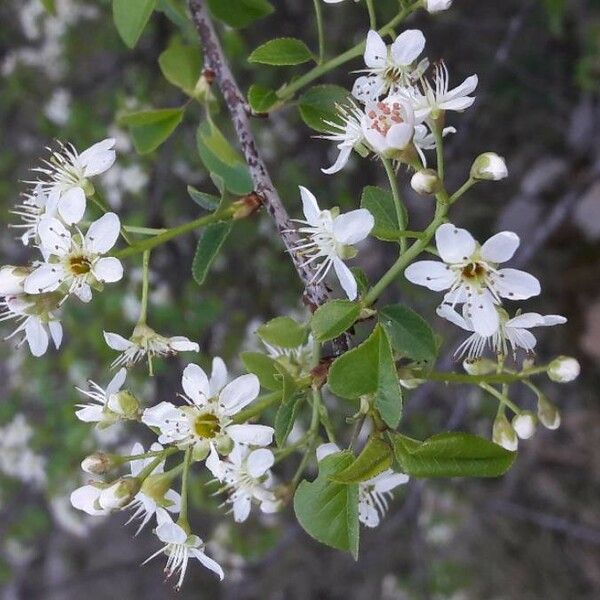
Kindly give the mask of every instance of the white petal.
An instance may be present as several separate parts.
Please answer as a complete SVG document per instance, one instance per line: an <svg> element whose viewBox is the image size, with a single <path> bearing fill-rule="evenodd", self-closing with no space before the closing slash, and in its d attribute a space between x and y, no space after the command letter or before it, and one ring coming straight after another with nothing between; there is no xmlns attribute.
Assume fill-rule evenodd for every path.
<svg viewBox="0 0 600 600"><path fill-rule="evenodd" d="M49 218L41 221L38 227L38 234L40 238L41 246L50 253L57 256L63 256L71 249L71 233L57 219Z"/></svg>
<svg viewBox="0 0 600 600"><path fill-rule="evenodd" d="M359 519L361 523L368 527L373 528L377 527L380 522L380 517L378 512L371 502L361 500L359 503Z"/></svg>
<svg viewBox="0 0 600 600"><path fill-rule="evenodd" d="M182 379L182 386L186 394L197 406L204 406L210 397L210 389L208 377L202 368L195 364L191 363L186 366L183 372Z"/></svg>
<svg viewBox="0 0 600 600"><path fill-rule="evenodd" d="M447 223L440 226L436 231L436 245L442 259L447 263L459 263L467 260L474 254L476 247L476 243L474 239L468 231L457 227L450 223Z"/></svg>
<svg viewBox="0 0 600 600"><path fill-rule="evenodd" d="M464 330L468 331L472 331L463 316L459 314L456 310L447 304L444 303L437 307L436 311L439 316L447 320L456 325Z"/></svg>
<svg viewBox="0 0 600 600"><path fill-rule="evenodd" d="M506 330L507 339L516 347L520 347L530 353L535 348L537 341L534 335L526 329L522 328L516 328L512 327Z"/></svg>
<svg viewBox="0 0 600 600"><path fill-rule="evenodd" d="M355 244L363 240L367 237L374 226L374 216L366 209L358 209L340 215L333 220L333 232L336 239L341 243L350 245Z"/></svg>
<svg viewBox="0 0 600 600"><path fill-rule="evenodd" d="M72 291L82 302L87 303L91 301L92 297L92 293L91 288L87 283L82 283Z"/></svg>
<svg viewBox="0 0 600 600"><path fill-rule="evenodd" d="M529 312L531 313L524 313L513 318L508 320L505 325L508 327L524 328L527 329L544 325L544 318L541 314L537 313Z"/></svg>
<svg viewBox="0 0 600 600"><path fill-rule="evenodd" d="M11 266L7 266L0 268L0 295L6 296L23 294L23 283L26 278L22 275L15 274L15 267Z"/></svg>
<svg viewBox="0 0 600 600"><path fill-rule="evenodd" d="M334 174L342 170L348 162L352 149L350 146L342 146L340 150L339 154L335 162L331 167L327 168L322 168L321 171L326 174Z"/></svg>
<svg viewBox="0 0 600 600"><path fill-rule="evenodd" d="M494 286L500 296L514 300L523 300L540 294L541 289L539 281L532 275L523 271L509 268L498 270L498 276L494 278Z"/></svg>
<svg viewBox="0 0 600 600"><path fill-rule="evenodd" d="M332 454L339 452L340 448L334 443L325 443L318 446L316 450L316 454L318 462L322 461L323 459Z"/></svg>
<svg viewBox="0 0 600 600"><path fill-rule="evenodd" d="M106 257L98 260L94 265L92 270L94 275L98 281L110 283L120 281L123 276L123 267L121 262L117 258L111 257Z"/></svg>
<svg viewBox="0 0 600 600"><path fill-rule="evenodd" d="M36 294L53 291L57 289L65 276L64 271L60 265L56 264L43 264L31 273L24 282L24 291L29 294Z"/></svg>
<svg viewBox="0 0 600 600"><path fill-rule="evenodd" d="M307 222L312 225L318 225L320 222L319 216L321 212L316 199L312 192L303 186L299 186L302 200L304 216Z"/></svg>
<svg viewBox="0 0 600 600"><path fill-rule="evenodd" d="M274 431L272 427L256 424L235 424L227 427L226 432L234 442L256 446L268 446L272 442Z"/></svg>
<svg viewBox="0 0 600 600"><path fill-rule="evenodd" d="M160 540L166 544L184 544L187 539L187 534L182 527L171 521L160 524L156 529L155 533Z"/></svg>
<svg viewBox="0 0 600 600"><path fill-rule="evenodd" d="M395 124L391 127L386 136L387 144L390 148L402 150L411 142L414 134L414 127L408 123L402 123L400 124Z"/></svg>
<svg viewBox="0 0 600 600"><path fill-rule="evenodd" d="M79 157L80 162L85 168L84 173L87 178L104 172L110 168L115 161L116 155L113 149L115 145L115 139L109 138L95 144L80 154Z"/></svg>
<svg viewBox="0 0 600 600"><path fill-rule="evenodd" d="M370 30L367 37L366 46L364 54L364 60L367 67L374 68L383 68L386 64L388 53L387 46L379 34L375 30Z"/></svg>
<svg viewBox="0 0 600 600"><path fill-rule="evenodd" d="M225 471L222 461L220 461L219 456L214 445L211 443L209 454L205 462L205 465L217 480L222 481Z"/></svg>
<svg viewBox="0 0 600 600"><path fill-rule="evenodd" d="M221 581L224 579L224 573L220 565L201 551L195 548L190 548L190 554L199 560L202 565L217 575Z"/></svg>
<svg viewBox="0 0 600 600"><path fill-rule="evenodd" d="M253 374L246 374L235 379L221 390L219 397L219 403L223 408L225 414L230 416L235 414L254 400L255 400L260 391L260 383L257 376Z"/></svg>
<svg viewBox="0 0 600 600"><path fill-rule="evenodd" d="M49 321L48 326L51 337L56 349L59 349L62 342L63 336L63 329L61 323L57 320L52 320L54 321Z"/></svg>
<svg viewBox="0 0 600 600"><path fill-rule="evenodd" d="M143 470L146 461L143 459L138 459L130 461L130 467L131 475L135 477ZM129 453L131 456L135 456L140 455L144 453L144 449L141 443L136 442L132 447Z"/></svg>
<svg viewBox="0 0 600 600"><path fill-rule="evenodd" d="M233 503L233 510L234 518L235 522L240 523L245 521L248 517L250 513L251 507L251 501L250 497L246 494L241 494L236 497Z"/></svg>
<svg viewBox="0 0 600 600"><path fill-rule="evenodd" d="M28 345L33 356L38 357L42 356L47 351L49 339L46 330L38 318L31 317L27 319L25 326L25 332Z"/></svg>
<svg viewBox="0 0 600 600"><path fill-rule="evenodd" d="M99 405L90 405L76 411L76 415L79 420L89 423L94 422L101 422L103 415L103 407Z"/></svg>
<svg viewBox="0 0 600 600"><path fill-rule="evenodd" d="M368 143L376 153L383 154L388 149L386 137L382 135L382 134L366 125L367 126L363 126L363 132Z"/></svg>
<svg viewBox="0 0 600 600"><path fill-rule="evenodd" d="M84 215L86 207L86 199L84 191L81 187L74 187L63 193L58 202L58 211L61 217L67 225L72 225L80 222Z"/></svg>
<svg viewBox="0 0 600 600"><path fill-rule="evenodd" d="M419 30L408 30L400 34L391 46L391 52L395 64L405 66L412 64L424 50L426 41L423 33Z"/></svg>
<svg viewBox="0 0 600 600"><path fill-rule="evenodd" d="M406 484L409 480L408 474L400 473L396 473L389 469L388 469L370 480L366 483L373 485L376 491L382 493L388 492L400 485Z"/></svg>
<svg viewBox="0 0 600 600"><path fill-rule="evenodd" d="M211 396L216 396L224 388L227 383L228 374L227 372L227 368L223 360L219 357L215 357L212 362L212 370L210 380L210 390Z"/></svg>
<svg viewBox="0 0 600 600"><path fill-rule="evenodd" d="M385 88L385 83L382 77L378 75L375 76L372 75L368 76L361 76L355 80L352 90L352 95L358 100L364 104L368 104L377 100Z"/></svg>
<svg viewBox="0 0 600 600"><path fill-rule="evenodd" d="M85 485L75 490L71 493L70 500L73 507L79 510L81 510L93 516L106 514L104 513L106 512L95 507L95 506L100 494L100 489L92 485Z"/></svg>
<svg viewBox="0 0 600 600"><path fill-rule="evenodd" d="M124 383L126 379L127 371L125 368L121 368L114 376L109 383L106 388L106 396L111 396L109 395L116 394L120 390Z"/></svg>
<svg viewBox="0 0 600 600"><path fill-rule="evenodd" d="M247 470L251 477L256 478L260 478L273 466L275 458L273 454L270 450L263 448L252 451L247 458Z"/></svg>
<svg viewBox="0 0 600 600"><path fill-rule="evenodd" d="M468 77L458 86L449 92L446 96L447 99L451 99L458 98L470 95L477 88L478 82L478 76L475 74Z"/></svg>
<svg viewBox="0 0 600 600"><path fill-rule="evenodd" d="M358 292L356 280L350 269L345 264L342 260L336 257L333 260L334 269L340 283L347 296L351 300L356 299Z"/></svg>
<svg viewBox="0 0 600 600"><path fill-rule="evenodd" d="M493 299L488 290L481 293L475 293L467 302L465 308L466 317L472 322L474 331L484 337L487 337L494 334L499 329L499 317Z"/></svg>
<svg viewBox="0 0 600 600"><path fill-rule="evenodd" d="M189 352L187 351L199 352L199 346L197 343L193 342L186 337L182 336L174 336L169 339L169 344L175 351L180 352Z"/></svg>
<svg viewBox="0 0 600 600"><path fill-rule="evenodd" d="M544 321L543 326L551 326L560 325L566 323L567 319L563 316L559 315L547 315L543 317Z"/></svg>
<svg viewBox="0 0 600 600"><path fill-rule="evenodd" d="M104 215L90 225L85 237L87 249L93 253L100 254L104 254L110 250L115 244L118 238L120 229L120 222L119 218L115 213L109 212Z"/></svg>
<svg viewBox="0 0 600 600"><path fill-rule="evenodd" d="M110 348L117 351L121 352L126 350L135 344L118 334L104 331L103 333L105 341Z"/></svg>
<svg viewBox="0 0 600 600"><path fill-rule="evenodd" d="M453 99L444 101L439 104L439 108L443 110L450 111L454 111L461 112L472 106L475 101L475 97L461 97Z"/></svg>
<svg viewBox="0 0 600 600"><path fill-rule="evenodd" d="M169 402L164 401L143 411L142 418L142 422L149 427L155 427L162 429L165 424L165 420L174 416L178 416L180 412L178 408L173 404Z"/></svg>
<svg viewBox="0 0 600 600"><path fill-rule="evenodd" d="M456 279L456 275L448 268L446 264L439 261L434 261L427 260L423 261L418 261L412 264L405 270L404 275L411 283L424 286L435 291L441 291L450 288Z"/></svg>
<svg viewBox="0 0 600 600"><path fill-rule="evenodd" d="M496 263L502 263L511 259L519 246L520 242L519 236L516 233L508 231L503 231L493 236L486 241L481 248L481 255L484 260Z"/></svg>

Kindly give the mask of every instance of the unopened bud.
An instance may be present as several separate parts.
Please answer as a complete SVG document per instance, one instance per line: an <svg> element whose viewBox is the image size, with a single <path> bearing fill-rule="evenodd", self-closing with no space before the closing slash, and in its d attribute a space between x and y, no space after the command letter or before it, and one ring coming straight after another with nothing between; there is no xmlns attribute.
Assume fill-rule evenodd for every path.
<svg viewBox="0 0 600 600"><path fill-rule="evenodd" d="M108 408L115 413L127 419L132 419L134 420L138 418L140 410L140 404L136 397L132 393L127 390L123 390L110 396L108 403Z"/></svg>
<svg viewBox="0 0 600 600"><path fill-rule="evenodd" d="M206 102L211 101L215 98L210 88L215 76L214 71L205 69L197 82L192 94L194 98L200 102Z"/></svg>
<svg viewBox="0 0 600 600"><path fill-rule="evenodd" d="M171 506L174 504L173 500L170 500L165 497L170 490L174 475L167 473L156 473L147 477L142 484L141 490L144 494L152 499L158 505L166 508Z"/></svg>
<svg viewBox="0 0 600 600"><path fill-rule="evenodd" d="M221 455L227 455L233 450L234 444L233 440L228 437L222 437L217 440L216 446L217 452Z"/></svg>
<svg viewBox="0 0 600 600"><path fill-rule="evenodd" d="M261 207L263 202L262 198L255 192L251 192L251 193L241 198L237 201L233 203L233 219L236 220L245 218L251 215Z"/></svg>
<svg viewBox="0 0 600 600"><path fill-rule="evenodd" d="M561 423L561 417L560 412L545 396L541 395L538 398L538 403L537 410L538 418L542 425L548 429L553 430L557 429Z"/></svg>
<svg viewBox="0 0 600 600"><path fill-rule="evenodd" d="M496 417L493 424L493 441L507 450L512 451L516 451L518 446L518 438L513 428L504 414L501 414Z"/></svg>
<svg viewBox="0 0 600 600"><path fill-rule="evenodd" d="M467 359L463 361L463 369L470 375L487 375L496 372L498 365L495 361L487 358L478 358L474 359Z"/></svg>
<svg viewBox="0 0 600 600"><path fill-rule="evenodd" d="M536 426L536 417L531 411L524 411L520 414L515 416L512 421L512 426L517 435L521 439L528 439L532 437L535 432Z"/></svg>
<svg viewBox="0 0 600 600"><path fill-rule="evenodd" d="M548 370L548 377L553 381L561 383L567 383L576 379L580 373L580 364L574 357L559 356L550 363Z"/></svg>
<svg viewBox="0 0 600 600"><path fill-rule="evenodd" d="M496 181L506 178L508 175L508 170L504 158L493 152L487 152L476 158L471 168L470 175L472 179L479 180L492 180Z"/></svg>
<svg viewBox="0 0 600 600"><path fill-rule="evenodd" d="M197 462L204 461L207 457L209 453L210 449L210 444L207 439L203 439L195 443L193 447L192 454L192 461Z"/></svg>
<svg viewBox="0 0 600 600"><path fill-rule="evenodd" d="M122 461L115 460L116 456L101 452L96 452L84 459L81 464L82 470L90 474L99 475L105 474L118 465Z"/></svg>
<svg viewBox="0 0 600 600"><path fill-rule="evenodd" d="M400 384L403 388L411 390L417 388L425 382L425 380L416 378L404 379L400 378L399 381Z"/></svg>
<svg viewBox="0 0 600 600"><path fill-rule="evenodd" d="M441 188L441 183L437 173L431 169L424 169L416 172L411 179L411 186L416 193L423 195L430 195L439 192Z"/></svg>
<svg viewBox="0 0 600 600"><path fill-rule="evenodd" d="M424 0L424 4L426 9L429 13L434 13L443 11L448 9L452 4L453 0Z"/></svg>
<svg viewBox="0 0 600 600"><path fill-rule="evenodd" d="M30 270L24 267L4 266L0 270L0 296L15 296L23 293L23 283L25 279L29 274Z"/></svg>
<svg viewBox="0 0 600 600"><path fill-rule="evenodd" d="M140 490L141 482L137 477L125 476L120 478L106 488L101 491L99 498L99 503L102 508L108 510L119 510L130 504Z"/></svg>

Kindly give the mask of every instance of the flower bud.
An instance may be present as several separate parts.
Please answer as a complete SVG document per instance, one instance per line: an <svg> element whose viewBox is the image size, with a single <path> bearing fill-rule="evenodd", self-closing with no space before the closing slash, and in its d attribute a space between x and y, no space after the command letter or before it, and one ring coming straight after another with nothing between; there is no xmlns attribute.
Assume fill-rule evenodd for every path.
<svg viewBox="0 0 600 600"><path fill-rule="evenodd" d="M23 267L7 266L3 266L0 270L0 296L15 296L23 293L23 282L30 272L27 268Z"/></svg>
<svg viewBox="0 0 600 600"><path fill-rule="evenodd" d="M233 219L237 220L245 218L251 215L261 207L263 202L262 198L256 192L252 192L244 196L237 201L233 203Z"/></svg>
<svg viewBox="0 0 600 600"><path fill-rule="evenodd" d="M542 425L548 429L553 430L557 429L560 425L561 421L561 416L559 411L545 396L541 395L538 398L538 403L537 410L538 418Z"/></svg>
<svg viewBox="0 0 600 600"><path fill-rule="evenodd" d="M173 501L166 498L165 496L170 489L175 475L167 473L156 473L147 477L142 484L141 490L144 494L152 499L158 505L164 507L168 507L172 505Z"/></svg>
<svg viewBox="0 0 600 600"><path fill-rule="evenodd" d="M215 77L215 72L206 68L202 73L195 86L193 93L193 97L200 102L210 102L214 101L214 96L211 87Z"/></svg>
<svg viewBox="0 0 600 600"><path fill-rule="evenodd" d="M474 359L467 359L463 361L463 369L470 375L485 375L496 372L498 365L495 361L487 358L478 358Z"/></svg>
<svg viewBox="0 0 600 600"><path fill-rule="evenodd" d="M136 397L129 390L123 390L115 394L112 394L109 399L107 405L110 410L119 415L127 419L137 419L140 411L140 404Z"/></svg>
<svg viewBox="0 0 600 600"><path fill-rule="evenodd" d="M402 378L398 380L402 387L409 390L416 389L425 382L425 380L416 378L402 379Z"/></svg>
<svg viewBox="0 0 600 600"><path fill-rule="evenodd" d="M102 508L106 510L119 510L127 506L134 498L140 490L141 482L137 477L125 476L118 479L108 487L102 490L99 497L99 503Z"/></svg>
<svg viewBox="0 0 600 600"><path fill-rule="evenodd" d="M472 179L479 180L492 180L496 181L506 178L508 175L508 170L504 158L493 152L487 152L476 158L471 168L470 175Z"/></svg>
<svg viewBox="0 0 600 600"><path fill-rule="evenodd" d="M192 451L192 460L196 462L202 461L206 459L209 453L210 449L210 442L206 439L202 439L195 444Z"/></svg>
<svg viewBox="0 0 600 600"><path fill-rule="evenodd" d="M414 173L411 179L411 186L415 192L421 195L429 195L437 193L441 188L441 184L437 172L431 169L424 169Z"/></svg>
<svg viewBox="0 0 600 600"><path fill-rule="evenodd" d="M90 474L97 475L101 475L105 474L115 467L119 465L121 461L115 460L116 456L101 452L96 452L84 459L81 464L82 470Z"/></svg>
<svg viewBox="0 0 600 600"><path fill-rule="evenodd" d="M453 0L424 0L425 9L430 13L434 13L443 11L448 9L452 4Z"/></svg>
<svg viewBox="0 0 600 600"><path fill-rule="evenodd" d="M550 363L548 371L548 377L553 381L560 383L567 383L576 379L580 373L580 364L574 357L559 356Z"/></svg>
<svg viewBox="0 0 600 600"><path fill-rule="evenodd" d="M495 418L493 425L493 441L507 450L512 451L516 451L518 446L518 438L513 428L504 414L500 414Z"/></svg>
<svg viewBox="0 0 600 600"><path fill-rule="evenodd" d="M217 440L216 447L217 450L220 455L227 455L233 450L234 444L233 440L228 437L222 437Z"/></svg>
<svg viewBox="0 0 600 600"><path fill-rule="evenodd" d="M528 439L532 437L535 432L536 426L536 417L531 411L524 411L520 414L515 416L512 421L512 426L517 435L521 439Z"/></svg>

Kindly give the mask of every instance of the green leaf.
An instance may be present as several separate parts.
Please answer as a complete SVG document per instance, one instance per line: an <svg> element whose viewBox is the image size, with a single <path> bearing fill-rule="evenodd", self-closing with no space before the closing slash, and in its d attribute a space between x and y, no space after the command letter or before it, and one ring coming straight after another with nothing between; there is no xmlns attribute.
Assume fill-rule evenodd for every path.
<svg viewBox="0 0 600 600"><path fill-rule="evenodd" d="M392 450L389 444L377 437L371 437L358 457L347 467L333 474L330 479L339 483L350 484L366 481L378 475L390 467L392 463Z"/></svg>
<svg viewBox="0 0 600 600"><path fill-rule="evenodd" d="M211 266L232 229L232 222L222 222L220 223L212 223L205 228L198 243L192 266L192 272L194 280L200 285L204 283Z"/></svg>
<svg viewBox="0 0 600 600"><path fill-rule="evenodd" d="M55 0L41 0L41 2L46 11L50 14L54 16L56 16L57 13L56 8L56 4Z"/></svg>
<svg viewBox="0 0 600 600"><path fill-rule="evenodd" d="M402 472L414 477L496 477L505 473L515 460L516 454L486 439L467 433L450 432L435 435L422 443L397 433L389 433L395 457Z"/></svg>
<svg viewBox="0 0 600 600"><path fill-rule="evenodd" d="M157 148L165 141L166 141L181 122L184 114L184 108L172 108L170 109L158 109L154 110L140 111L122 116L119 121L129 128L136 150L140 154L146 154L151 152Z"/></svg>
<svg viewBox="0 0 600 600"><path fill-rule="evenodd" d="M329 387L333 393L343 398L356 399L364 395L375 394L375 405L384 420L389 427L396 428L400 420L402 409L402 394L398 379L389 339L384 329L378 324L368 339L357 347L347 352L334 361L330 369L328 379Z"/></svg>
<svg viewBox="0 0 600 600"><path fill-rule="evenodd" d="M219 207L221 203L221 199L218 197L198 190L189 184L187 188L188 193L192 199L200 206L206 210L213 212Z"/></svg>
<svg viewBox="0 0 600 600"><path fill-rule="evenodd" d="M248 102L253 110L258 113L264 113L270 110L278 100L276 92L259 84L252 84L248 91Z"/></svg>
<svg viewBox="0 0 600 600"><path fill-rule="evenodd" d="M268 41L257 48L250 54L248 61L252 63L258 63L275 66L289 66L301 64L312 60L313 56L310 50L303 41L293 38L279 38Z"/></svg>
<svg viewBox="0 0 600 600"><path fill-rule="evenodd" d="M181 89L190 96L194 95L195 89L201 74L203 62L200 49L196 46L183 44L179 37L174 37L171 41L167 49L160 54L159 59L159 64L161 71L166 79L173 85Z"/></svg>
<svg viewBox="0 0 600 600"><path fill-rule="evenodd" d="M320 132L331 132L333 128L326 122L331 122L340 124L342 121L338 113L337 105L347 106L351 100L351 96L347 89L340 86L328 84L314 86L308 90L299 98L298 105L301 117L306 124L311 128Z"/></svg>
<svg viewBox="0 0 600 600"><path fill-rule="evenodd" d="M276 442L279 447L283 447L293 427L303 400L304 396L296 393L297 388L293 378L282 365L277 365L278 370L282 377L282 399L276 414L274 425Z"/></svg>
<svg viewBox="0 0 600 600"><path fill-rule="evenodd" d="M250 193L253 189L253 183L245 163L241 157L225 138L217 127L210 121L205 121L199 127L197 133L197 144L200 157L208 171L217 175L223 179L226 187L231 193L240 196Z"/></svg>
<svg viewBox="0 0 600 600"><path fill-rule="evenodd" d="M320 542L337 549L350 552L356 560L358 555L359 539L358 498L358 484L341 484L330 481L329 478L332 474L348 467L354 460L352 453L345 451L328 456L319 463L319 476L312 482L302 481L298 487L294 497L294 508L298 521L307 533Z"/></svg>
<svg viewBox="0 0 600 600"><path fill-rule="evenodd" d="M404 356L417 361L434 362L437 355L437 346L435 336L431 328L423 318L411 309L403 305L397 304L384 307L379 312L379 320L387 332L394 350Z"/></svg>
<svg viewBox="0 0 600 600"><path fill-rule="evenodd" d="M265 342L270 345L282 348L296 348L305 344L308 337L308 332L305 327L289 317L277 317L259 327L257 331L258 336Z"/></svg>
<svg viewBox="0 0 600 600"><path fill-rule="evenodd" d="M272 391L277 391L282 389L283 384L279 368L280 366L275 360L259 352L243 352L240 357L247 371L255 374L259 378L260 382L263 387Z"/></svg>
<svg viewBox="0 0 600 600"><path fill-rule="evenodd" d="M276 9L266 0L208 0L208 5L214 17L235 28L241 28L245 27L253 22L270 14Z"/></svg>
<svg viewBox="0 0 600 600"><path fill-rule="evenodd" d="M113 17L118 33L126 45L130 48L135 47L155 8L157 0L113 0Z"/></svg>
<svg viewBox="0 0 600 600"><path fill-rule="evenodd" d="M355 302L347 300L332 300L321 306L314 312L310 325L316 340L320 342L324 342L336 338L352 326L359 316L361 308L359 304Z"/></svg>
<svg viewBox="0 0 600 600"><path fill-rule="evenodd" d="M398 241L398 222L393 197L391 193L376 186L367 186L363 189L361 201L361 207L367 209L374 216L375 224L371 234L379 239L386 241Z"/></svg>

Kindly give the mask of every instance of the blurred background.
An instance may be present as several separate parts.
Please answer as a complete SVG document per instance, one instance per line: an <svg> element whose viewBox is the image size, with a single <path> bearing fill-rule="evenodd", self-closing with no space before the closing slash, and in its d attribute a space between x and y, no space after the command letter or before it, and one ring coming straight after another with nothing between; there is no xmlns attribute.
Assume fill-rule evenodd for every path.
<svg viewBox="0 0 600 600"><path fill-rule="evenodd" d="M228 600L313 599L592 600L600 597L600 290L598 269L600 250L600 2L596 0L456 0L452 9L434 17L420 11L408 24L424 29L430 60L446 59L454 83L475 72L481 77L474 108L448 119L459 131L447 141L448 184L454 190L463 182L474 156L491 149L506 157L511 176L499 184L480 184L455 207L452 220L483 238L505 227L518 232L523 242L515 261L541 279L544 293L525 308L568 316L568 325L539 332L540 362L561 353L578 357L583 375L572 385L540 384L563 413L563 426L556 432L542 431L521 446L516 466L501 480L412 482L397 495L386 521L377 531L363 531L360 561L315 544L295 523L290 508L275 518L256 517L235 528L198 481L193 490L193 528L212 541L209 549L229 574L221 586L203 568L189 568L186 586L177 594L163 580L161 565L139 566L158 546L149 529L135 538L123 515L97 520L70 509L69 492L84 481L78 462L96 448L129 448L140 430L122 427L95 433L74 418L74 405L82 399L75 389L89 378L104 386L110 378L106 367L115 356L103 342L102 329L128 335L137 318L141 267L137 259L128 260L126 280L95 296L91 305L71 303L64 316L66 338L62 349L36 361L11 341L0 344L0 598L7 600L210 598ZM175 30L163 14L156 14L135 51L125 49L110 19L108 0L56 0L57 16L48 16L39 0L3 0L0 4L0 201L3 229L0 238L1 264L20 264L32 256L5 226L15 219L8 213L35 167L56 138L83 148L110 135L117 139L118 161L99 184L114 210L128 223L163 228L195 218L199 210L186 193L187 184L213 191L195 148L195 129L202 115L193 108L176 134L153 155L139 157L117 119L125 110L182 105L185 98L160 75L156 62ZM237 370L236 352L255 346L255 326L277 314L301 314L299 284L266 213L238 225L202 289L189 276L197 235L187 235L153 253L150 325L165 335L187 335L201 344L201 364L220 354ZM328 178L319 171L334 159L332 144L314 138L292 105L255 124L256 135L291 216L301 216L297 185L304 184L327 206L357 207L363 185L386 184L376 162L353 160L341 174ZM425 385L407 397L403 431L430 435L442 429L460 429L490 435L495 403L468 388ZM243 31L220 31L243 90L255 81L275 87L296 71L251 66L245 59L253 48L276 35L293 35L315 45L312 4L303 0L276 0L277 13ZM364 37L367 22L362 3L324 6L329 53L340 52ZM434 315L438 296L401 283L386 298L410 303L446 337L438 369L461 369L451 360L457 332ZM179 389L180 372L187 357L157 363L153 380L141 368L135 369L136 392L148 404L171 399ZM359 263L373 280L383 273L392 259L388 246L374 240L361 249ZM428 222L432 205L412 192L402 177L413 229ZM322 80L350 87L359 59ZM511 396L525 406L535 406L527 389L515 387ZM380 0L382 15L395 9L396 0ZM11 323L4 323L2 336L11 333ZM228 132L226 114L217 121Z"/></svg>

